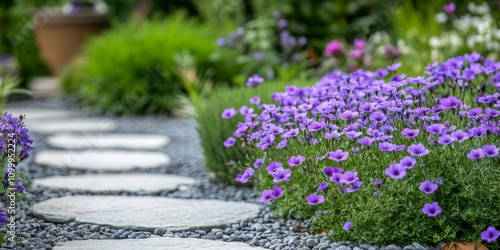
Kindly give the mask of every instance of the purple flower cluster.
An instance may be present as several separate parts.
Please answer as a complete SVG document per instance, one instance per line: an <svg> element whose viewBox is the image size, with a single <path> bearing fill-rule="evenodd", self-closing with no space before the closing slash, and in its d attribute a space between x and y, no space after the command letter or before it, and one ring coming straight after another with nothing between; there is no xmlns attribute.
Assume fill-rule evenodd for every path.
<svg viewBox="0 0 500 250"><path fill-rule="evenodd" d="M33 147L33 141L29 135L28 130L22 121L21 117L15 117L11 114L6 112L3 116L0 117L0 131L1 129L0 150L2 153L2 166L4 166L4 177L2 180L4 190L13 190L20 194L25 194L25 187L22 181L16 177L17 165L22 161L28 158ZM1 210L0 213L0 226L1 226L7 223L6 211ZM0 194L4 203L5 193L0 193Z"/></svg>
<svg viewBox="0 0 500 250"><path fill-rule="evenodd" d="M267 163L267 176L277 185L290 185L294 180L322 168L324 175L314 183L308 183L303 186L312 187L318 192L338 192L348 194L367 187L362 187L363 179L368 178L358 155L386 155L390 162L366 162L380 166L379 175L373 183L378 190L373 194L377 197L386 186L379 178L386 176L384 183L396 182L408 176L419 166L424 169L427 160L436 158L441 151L459 152L454 147L467 147L468 153L455 156L476 161L498 160L499 150L497 143L500 132L500 76L500 63L481 57L477 52L454 58L442 63L434 63L427 66L423 77L394 76L388 79L388 72L395 73L402 64L397 63L375 72L358 70L348 74L337 70L325 76L314 86L305 87L287 86L284 92L272 94L273 104L253 103L260 112L244 112L244 122L240 122L234 134L235 138L245 137L246 141L261 151L269 153L264 160L254 164L255 168ZM440 185L444 185L442 179L434 177L435 181L423 179L414 189L428 196L435 195ZM422 212L431 218L440 215L444 210L435 202L423 204ZM310 206L325 202L326 196L311 192L310 188L305 199ZM341 48L333 42L327 52L335 55ZM235 110L227 109L222 115L225 119L235 116ZM236 179L246 182L253 175L247 174L247 170ZM273 197L267 192L260 201L276 200L277 196ZM317 149L329 149L325 154L319 155ZM341 167L324 167L334 162ZM337 185L337 189L330 186L328 180ZM486 80L482 82L472 80L477 77ZM282 162L286 162L291 168L284 168Z"/></svg>

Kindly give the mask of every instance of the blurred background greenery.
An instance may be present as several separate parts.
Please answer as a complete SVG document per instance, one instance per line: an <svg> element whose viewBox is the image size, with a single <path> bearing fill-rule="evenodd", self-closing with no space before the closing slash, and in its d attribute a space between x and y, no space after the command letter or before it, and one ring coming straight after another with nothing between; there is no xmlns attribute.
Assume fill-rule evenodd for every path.
<svg viewBox="0 0 500 250"><path fill-rule="evenodd" d="M277 1L255 0L99 0L90 1L46 0L1 0L0 5L0 77L8 78L26 88L31 78L53 74L42 58L36 37L38 23L32 20L35 11L47 5L66 15L75 15L83 8L105 9L110 23L106 31L86 41L81 51L59 76L64 92L75 97L82 106L101 112L128 115L161 114L195 115L197 109L202 115L199 119L203 144L211 169L221 180L230 181L226 165L238 152L209 151L228 137L229 128L220 131L224 125L213 126L223 107L241 106L255 90L243 87L250 76L258 74L276 87L261 88L259 95L267 97L287 84L297 82L312 84L323 75L337 69L352 71L359 69L375 70L400 61L403 65L398 73L414 76L421 74L427 64L461 54L476 51L491 59L498 59L500 51L500 31L497 20L500 20L500 1L459 1L347 0L285 0ZM6 91L0 97L3 104L10 92Z"/></svg>

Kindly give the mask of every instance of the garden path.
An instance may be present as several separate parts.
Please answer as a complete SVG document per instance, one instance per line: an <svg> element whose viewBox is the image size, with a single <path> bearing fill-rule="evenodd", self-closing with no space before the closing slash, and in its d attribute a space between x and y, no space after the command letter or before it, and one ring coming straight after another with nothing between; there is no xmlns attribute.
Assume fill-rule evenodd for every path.
<svg viewBox="0 0 500 250"><path fill-rule="evenodd" d="M76 116L68 110L30 109L12 109L8 111L15 115L26 114L26 124L31 133L43 135L43 142L34 142L48 144L52 149L34 153L35 163L47 168L59 168L85 170L93 170L92 174L53 176L32 180L32 184L41 189L59 189L88 192L88 195L65 196L57 198L51 198L32 205L33 214L46 221L56 223L84 223L125 229L151 231L160 228L172 231L191 230L209 230L256 216L260 210L258 205L250 203L225 201L209 199L180 199L155 196L138 196L100 195L99 193L114 191L147 192L173 191L184 188L197 182L195 178L164 174L127 173L131 170L167 167L170 162L169 156L157 150L162 147L175 146L167 136L150 134L121 134L113 133L117 125L110 119L97 117L91 118ZM146 239L130 239L85 240L64 242L57 245L54 249L257 249L243 243L218 241L187 238L186 239L153 236Z"/></svg>

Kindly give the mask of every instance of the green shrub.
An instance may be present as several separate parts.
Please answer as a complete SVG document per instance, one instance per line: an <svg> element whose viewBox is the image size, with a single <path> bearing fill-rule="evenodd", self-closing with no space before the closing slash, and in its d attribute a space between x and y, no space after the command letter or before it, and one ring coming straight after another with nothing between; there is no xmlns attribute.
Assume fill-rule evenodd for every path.
<svg viewBox="0 0 500 250"><path fill-rule="evenodd" d="M140 23L131 22L114 28L87 43L85 47L85 56L73 71L78 77L73 74L66 74L67 78L63 80L65 90L73 90L83 105L103 111L122 114L163 113L171 111L175 106L175 96L183 93L184 89L177 73L177 65L174 58L177 53L189 53L197 63L197 72L206 80L210 79L217 83L228 82L237 68L232 65L230 60L226 60L225 54L212 55L217 37L222 30L218 30L214 27L201 24L192 19L188 20L181 14L177 13L164 20L157 20Z"/></svg>
<svg viewBox="0 0 500 250"><path fill-rule="evenodd" d="M250 161L245 157L250 157L245 147L238 145L228 148L222 146L225 140L232 135L237 122L234 120L222 120L221 115L226 108L231 107L238 109L244 105L248 105L250 98L255 96L259 96L262 103L268 103L272 100L270 95L274 92L283 90L285 86L293 84L300 86L312 85L315 81L286 82L282 81L276 81L272 82L265 82L255 88L235 88L231 89L227 88L216 91L206 100L204 104L196 107L197 114L196 118L199 125L198 130L204 151L206 166L207 170L220 181L228 183L235 184L234 178L241 168L241 164L246 164Z"/></svg>

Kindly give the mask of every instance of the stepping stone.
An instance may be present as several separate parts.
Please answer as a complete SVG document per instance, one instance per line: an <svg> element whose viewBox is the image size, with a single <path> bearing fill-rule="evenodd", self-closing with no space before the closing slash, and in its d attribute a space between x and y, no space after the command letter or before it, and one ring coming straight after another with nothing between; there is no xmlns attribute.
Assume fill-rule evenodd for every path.
<svg viewBox="0 0 500 250"><path fill-rule="evenodd" d="M176 250L180 249L189 250L195 250L199 249L208 250L263 250L266 248L254 247L247 245L249 244L238 242L229 242L189 238L154 237L156 238L138 239L102 240L84 240L72 241L60 243L53 248L55 250L100 250L104 249L109 250L134 250L138 249L151 250Z"/></svg>
<svg viewBox="0 0 500 250"><path fill-rule="evenodd" d="M177 175L141 174L106 174L104 175L91 175L69 176L56 176L33 180L34 183L38 185L46 188L96 192L117 191L128 191L132 192L143 191L155 192L164 191L176 191L180 185L190 185L196 182L194 178L178 176Z"/></svg>
<svg viewBox="0 0 500 250"><path fill-rule="evenodd" d="M57 223L68 223L72 222L97 224L126 229L152 231L157 228L165 228L173 231L192 230L197 229L210 230L214 228L220 228L258 215L259 205L249 203L201 199L181 199L145 196L97 196L68 196L46 200L33 205L32 210L34 215L46 221Z"/></svg>
<svg viewBox="0 0 500 250"><path fill-rule="evenodd" d="M29 124L29 128L31 132L40 133L53 133L65 131L70 132L105 132L114 130L117 127L116 124L109 119L105 118L70 118L66 119L48 120L39 121Z"/></svg>
<svg viewBox="0 0 500 250"><path fill-rule="evenodd" d="M78 134L59 134L48 137L47 140L48 144L53 147L62 148L74 148L78 149L83 148L116 148L139 149L156 149L167 145L170 141L168 137L163 135L139 134L99 134L86 135Z"/></svg>
<svg viewBox="0 0 500 250"><path fill-rule="evenodd" d="M75 113L67 110L42 109L38 108L6 108L6 112L8 112L16 116L23 115L25 115L26 120L24 121L30 122L28 121L39 119L53 118L68 117L76 114Z"/></svg>
<svg viewBox="0 0 500 250"><path fill-rule="evenodd" d="M157 152L130 151L112 150L99 150L74 151L52 150L46 150L38 153L35 157L35 163L44 166L73 169L96 170L119 171L139 168L144 169L154 168L166 165L170 163L170 158L163 153Z"/></svg>

